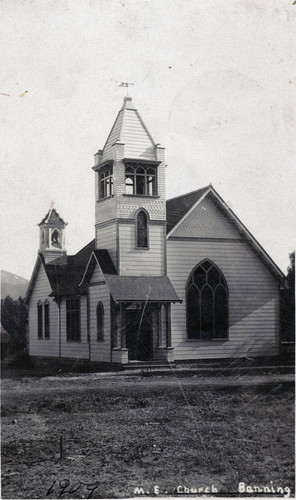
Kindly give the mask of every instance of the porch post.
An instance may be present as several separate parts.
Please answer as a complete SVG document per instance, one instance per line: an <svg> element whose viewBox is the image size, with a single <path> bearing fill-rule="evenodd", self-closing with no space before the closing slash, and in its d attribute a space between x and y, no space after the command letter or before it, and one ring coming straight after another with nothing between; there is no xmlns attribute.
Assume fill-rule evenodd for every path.
<svg viewBox="0 0 296 500"><path fill-rule="evenodd" d="M126 348L126 317L126 309L125 304L120 303L120 320L121 324L120 328L121 338L121 348Z"/></svg>
<svg viewBox="0 0 296 500"><path fill-rule="evenodd" d="M126 348L126 344L125 321L125 304L119 303L116 308L116 324L115 322L116 330L116 346L112 350L112 361L115 363L124 364L128 364L128 351Z"/></svg>

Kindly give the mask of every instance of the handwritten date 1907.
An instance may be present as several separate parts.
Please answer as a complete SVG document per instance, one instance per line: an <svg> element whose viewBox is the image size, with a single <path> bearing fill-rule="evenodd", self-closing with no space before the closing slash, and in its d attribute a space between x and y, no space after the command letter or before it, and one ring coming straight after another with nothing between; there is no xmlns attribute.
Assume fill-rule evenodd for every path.
<svg viewBox="0 0 296 500"><path fill-rule="evenodd" d="M71 487L69 479L64 478L58 482L54 480L46 494L48 496L55 491L57 493L56 489L59 488L60 490L58 497L59 498L66 494L72 494L76 492L81 488L81 491L84 487L89 493L86 498L88 499L92 498L93 493L98 487L100 483L97 481L93 483L85 483L79 480L77 480Z"/></svg>

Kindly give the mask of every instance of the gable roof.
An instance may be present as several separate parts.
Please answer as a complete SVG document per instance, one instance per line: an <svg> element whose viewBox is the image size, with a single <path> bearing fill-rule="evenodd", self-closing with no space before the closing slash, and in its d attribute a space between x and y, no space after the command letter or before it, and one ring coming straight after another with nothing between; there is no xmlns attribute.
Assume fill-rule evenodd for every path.
<svg viewBox="0 0 296 500"><path fill-rule="evenodd" d="M29 303L41 265L43 265L51 287L52 291L50 295L57 297L81 293L79 286L90 256L95 247L95 240L94 239L73 256L68 256L64 259L58 258L46 264L42 252L38 255L32 275L27 291L25 301Z"/></svg>
<svg viewBox="0 0 296 500"><path fill-rule="evenodd" d="M205 187L200 189L171 199L166 201L167 219L167 233L169 233L184 216L188 213L189 209L193 207L203 196L209 189L211 185Z"/></svg>
<svg viewBox="0 0 296 500"><path fill-rule="evenodd" d="M142 302L146 301L153 302L181 302L176 293L170 279L166 276L127 276L118 275L110 256L107 250L100 250L96 249L92 253L80 285L82 291L87 289L92 275L97 264L99 265L103 274L111 294L115 302Z"/></svg>
<svg viewBox="0 0 296 500"><path fill-rule="evenodd" d="M237 230L243 238L258 256L275 277L283 283L286 277L259 243L220 196L210 183L210 185L199 190L183 195L177 197L167 201L167 219L168 223L167 228L167 238L173 235L174 231L199 204L207 195Z"/></svg>
<svg viewBox="0 0 296 500"><path fill-rule="evenodd" d="M101 163L113 159L112 152L113 143L120 142L125 145L125 158L156 160L155 143L138 111L133 105L131 97L126 96L122 107L119 112L108 137L104 146L101 159Z"/></svg>

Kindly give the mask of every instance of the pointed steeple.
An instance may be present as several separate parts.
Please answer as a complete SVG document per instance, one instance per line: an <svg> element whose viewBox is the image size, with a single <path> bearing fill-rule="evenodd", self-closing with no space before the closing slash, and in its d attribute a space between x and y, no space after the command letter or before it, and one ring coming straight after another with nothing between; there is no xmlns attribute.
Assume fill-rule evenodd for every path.
<svg viewBox="0 0 296 500"><path fill-rule="evenodd" d="M100 163L113 159L113 155L112 146L116 143L121 143L124 147L124 157L129 158L147 160L157 160L155 148L156 144L153 139L138 111L135 107L130 96L126 96L109 135L102 151L100 154Z"/></svg>

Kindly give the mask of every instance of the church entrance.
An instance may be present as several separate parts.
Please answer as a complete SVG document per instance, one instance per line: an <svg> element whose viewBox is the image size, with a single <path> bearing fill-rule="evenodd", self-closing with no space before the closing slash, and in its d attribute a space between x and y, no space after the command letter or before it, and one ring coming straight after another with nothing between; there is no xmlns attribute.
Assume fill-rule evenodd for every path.
<svg viewBox="0 0 296 500"><path fill-rule="evenodd" d="M153 324L151 311L147 307L144 314L142 309L129 309L127 308L125 313L126 329L126 347L129 352L129 360L149 361L153 359Z"/></svg>

